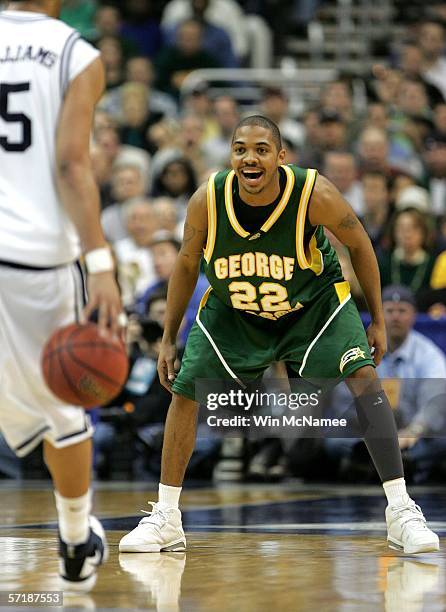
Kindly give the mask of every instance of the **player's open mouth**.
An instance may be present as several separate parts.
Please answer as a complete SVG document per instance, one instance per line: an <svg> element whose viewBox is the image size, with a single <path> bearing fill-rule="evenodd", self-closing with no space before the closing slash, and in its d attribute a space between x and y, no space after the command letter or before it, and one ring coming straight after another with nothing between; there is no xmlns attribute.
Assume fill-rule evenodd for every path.
<svg viewBox="0 0 446 612"><path fill-rule="evenodd" d="M263 170L255 168L246 168L241 170L241 175L246 183L247 183L251 186L256 186L260 183L263 176Z"/></svg>

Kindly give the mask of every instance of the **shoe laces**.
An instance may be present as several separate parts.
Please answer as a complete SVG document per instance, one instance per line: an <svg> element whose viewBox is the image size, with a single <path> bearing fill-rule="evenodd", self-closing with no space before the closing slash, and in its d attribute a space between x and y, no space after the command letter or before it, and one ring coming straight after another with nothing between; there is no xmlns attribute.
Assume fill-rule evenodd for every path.
<svg viewBox="0 0 446 612"><path fill-rule="evenodd" d="M149 501L148 504L152 506L152 510L150 511L141 510L146 516L141 519L140 524L152 524L160 528L161 528L168 522L169 518L169 509L164 509L160 507L156 502Z"/></svg>
<svg viewBox="0 0 446 612"><path fill-rule="evenodd" d="M411 522L415 523L411 526L419 530L427 530L426 520L421 510L420 506L416 504L413 500L409 500L409 501L406 505L397 507L392 507L392 511L394 512L394 520L399 520L401 527L402 527Z"/></svg>

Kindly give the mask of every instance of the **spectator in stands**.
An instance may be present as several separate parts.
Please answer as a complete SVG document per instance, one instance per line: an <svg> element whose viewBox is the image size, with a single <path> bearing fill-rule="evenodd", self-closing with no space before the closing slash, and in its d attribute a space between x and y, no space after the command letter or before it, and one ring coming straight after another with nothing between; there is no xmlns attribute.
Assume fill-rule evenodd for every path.
<svg viewBox="0 0 446 612"><path fill-rule="evenodd" d="M147 132L150 126L160 121L165 115L159 112L153 112L149 110L149 92L146 86L141 83L132 83L130 82L123 85L121 89L122 117L121 115L120 140L125 145L129 145L148 150L149 146L149 142L147 138Z"/></svg>
<svg viewBox="0 0 446 612"><path fill-rule="evenodd" d="M160 25L154 14L153 0L127 0L123 4L124 22L121 28L121 35L135 44L140 55L154 58L161 48L162 40Z"/></svg>
<svg viewBox="0 0 446 612"><path fill-rule="evenodd" d="M219 132L215 138L211 139L204 143L204 149L207 161L207 167L211 167L223 168L228 166L230 156L232 135L240 119L240 114L237 102L234 98L228 95L216 97L214 104L214 112Z"/></svg>
<svg viewBox="0 0 446 612"><path fill-rule="evenodd" d="M147 306L153 294L162 290L167 292L167 285L174 268L180 247L180 244L172 234L162 230L151 235L147 244L150 249L151 260L153 263L154 276L150 283L146 283L143 289L139 294L136 306L136 311L143 316L147 311Z"/></svg>
<svg viewBox="0 0 446 612"><path fill-rule="evenodd" d="M239 58L235 55L230 37L225 29L208 21L206 15L209 2L206 0L192 0L191 4L192 8L192 13L191 17L201 22L203 26L203 48L207 51L214 57L218 58L222 67L227 68L238 68L240 63ZM179 24L173 24L164 28L165 41L170 47L174 44Z"/></svg>
<svg viewBox="0 0 446 612"><path fill-rule="evenodd" d="M122 24L122 18L120 10L117 6L109 5L105 4L97 8L95 19L95 32L94 41L96 42L106 36L119 37L121 41L122 49L124 57L130 57L137 54L138 50L137 46L131 41L120 35Z"/></svg>
<svg viewBox="0 0 446 612"><path fill-rule="evenodd" d="M428 191L425 189L417 185L412 185L401 189L395 200L394 205L396 210L404 210L408 208L412 208L417 210L423 214L426 214L426 218L431 214L431 203Z"/></svg>
<svg viewBox="0 0 446 612"><path fill-rule="evenodd" d="M107 240L113 243L121 239L128 237L127 226L127 222L125 216L125 205L136 199L141 199L145 193L143 177L139 166L131 165L124 165L115 167L112 177L112 194L115 203L107 208L101 215L101 222Z"/></svg>
<svg viewBox="0 0 446 612"><path fill-rule="evenodd" d="M321 167L321 146L322 128L320 124L320 113L315 109L309 109L304 113L303 120L305 135L300 158L300 163L303 167L314 168Z"/></svg>
<svg viewBox="0 0 446 612"><path fill-rule="evenodd" d="M433 111L433 115L435 131L439 134L445 137L446 142L446 102L440 102L434 106Z"/></svg>
<svg viewBox="0 0 446 612"><path fill-rule="evenodd" d="M428 185L432 200L432 210L435 215L444 215L446 212L446 133L434 132L426 139L423 157L427 172L427 177Z"/></svg>
<svg viewBox="0 0 446 612"><path fill-rule="evenodd" d="M156 112L160 113L164 116L173 117L177 116L177 108L174 99L166 94L154 88L155 75L152 62L149 58L142 56L134 56L127 61L126 68L126 81L140 83L146 86L149 91L149 111L154 113Z"/></svg>
<svg viewBox="0 0 446 612"><path fill-rule="evenodd" d="M95 31L94 26L94 20L96 9L96 4L95 0L64 0L60 15L60 19L80 32L82 36L88 39L93 39Z"/></svg>
<svg viewBox="0 0 446 612"><path fill-rule="evenodd" d="M163 49L157 59L157 85L161 90L166 92L178 99L181 86L184 80L191 71L203 68L213 68L221 66L219 60L204 49L203 42L203 26L199 21L192 19L187 19L178 27L175 45Z"/></svg>
<svg viewBox="0 0 446 612"><path fill-rule="evenodd" d="M289 99L284 90L278 87L266 87L262 93L260 113L266 116L278 125L283 139L290 141L295 148L301 148L303 143L305 131L303 125L290 117L289 106Z"/></svg>
<svg viewBox="0 0 446 612"><path fill-rule="evenodd" d="M430 107L444 100L443 94L439 88L425 79L423 75L423 55L419 46L413 43L405 43L402 47L399 59L399 67L407 79L408 78L421 80L424 84L429 101Z"/></svg>
<svg viewBox="0 0 446 612"><path fill-rule="evenodd" d="M138 56L129 59L126 64L125 82L123 86L114 88L108 91L102 99L100 103L100 108L105 111L116 120L121 118L123 99L123 92L128 82L143 85L146 91L147 101L147 111L149 116L153 118L157 117L176 117L177 113L177 105L173 98L167 94L158 90L153 87L154 75L153 64L149 58Z"/></svg>
<svg viewBox="0 0 446 612"><path fill-rule="evenodd" d="M323 171L327 178L334 184L354 210L359 217L364 213L365 209L363 189L361 183L358 179L358 171L353 153L340 151L333 151L325 153Z"/></svg>
<svg viewBox="0 0 446 612"><path fill-rule="evenodd" d="M156 216L149 201L140 199L126 205L123 211L128 236L113 243L113 246L117 261L118 278L122 294L122 301L125 306L130 306L145 289L154 282L157 277L158 273L154 260L154 256L150 248L152 237L158 228Z"/></svg>
<svg viewBox="0 0 446 612"><path fill-rule="evenodd" d="M179 242L173 235L163 231L154 233L151 244L151 248L156 278L145 290L138 299L135 306L135 311L142 315L147 311L147 306L153 294L161 290L167 290L168 281L173 272L180 246ZM184 320L179 337L180 346L184 346L188 334L194 322L200 301L208 285L206 277L200 273L197 284L185 314Z"/></svg>
<svg viewBox="0 0 446 612"><path fill-rule="evenodd" d="M196 177L198 182L202 182L212 164L211 160L207 156L207 152L203 144L204 130L204 126L201 117L194 115L187 115L182 118L180 124L179 137L177 146L171 152L171 159L182 157L186 158L192 165Z"/></svg>
<svg viewBox="0 0 446 612"><path fill-rule="evenodd" d="M322 112L338 113L347 124L354 120L354 115L352 93L351 87L347 81L342 79L329 82L323 89L321 100Z"/></svg>
<svg viewBox="0 0 446 612"><path fill-rule="evenodd" d="M213 102L209 95L209 86L204 82L194 86L193 89L186 93L183 99L183 110L185 115L195 115L200 117L203 123L203 143L208 141L217 137L220 131L218 123L215 117Z"/></svg>
<svg viewBox="0 0 446 612"><path fill-rule="evenodd" d="M194 7L198 7L201 12L202 16L207 22L222 28L227 32L231 39L233 49L238 59L242 59L246 57L248 53L248 40L244 13L238 3L234 0L171 0L165 8L162 18L162 25L165 27L176 25L180 23L184 20L193 17L194 13Z"/></svg>
<svg viewBox="0 0 446 612"><path fill-rule="evenodd" d="M360 134L358 145L358 151L360 159L360 168L362 172L371 171L380 172L390 178L397 170L389 164L389 141L386 132L375 127L367 127Z"/></svg>
<svg viewBox="0 0 446 612"><path fill-rule="evenodd" d="M390 198L392 203L394 203L398 200L399 196L403 190L407 187L414 186L417 184L414 178L408 174L401 172L396 174L392 177L390 181L391 189Z"/></svg>
<svg viewBox="0 0 446 612"><path fill-rule="evenodd" d="M186 158L179 158L171 161L166 164L154 185L153 192L153 196L168 196L174 204L177 215L177 222L184 222L188 202L190 198L197 189L197 181L192 164Z"/></svg>
<svg viewBox="0 0 446 612"><path fill-rule="evenodd" d="M338 112L326 110L319 115L319 126L318 147L303 147L301 162L303 167L314 167L321 170L324 163L324 154L331 151L334 152L349 151L347 139L347 125Z"/></svg>
<svg viewBox="0 0 446 612"><path fill-rule="evenodd" d="M423 73L426 80L436 86L441 90L444 99L446 100L446 60L443 55L445 48L445 36L444 27L440 22L426 21L419 27L418 44L423 56Z"/></svg>
<svg viewBox="0 0 446 612"><path fill-rule="evenodd" d="M363 174L361 181L363 190L364 206L364 211L361 217L361 221L369 236L376 252L380 253L385 246L385 240L390 213L389 190L386 176L377 172L367 172Z"/></svg>
<svg viewBox="0 0 446 612"><path fill-rule="evenodd" d="M384 66L381 64L375 64L372 69L372 77L366 84L371 99L390 107L396 103L401 81L403 77L401 71Z"/></svg>
<svg viewBox="0 0 446 612"><path fill-rule="evenodd" d="M103 127L95 129L94 134L94 141L102 150L106 156L109 164L113 169L119 166L128 165L138 166L142 177L144 185L144 191L148 190L150 183L150 156L146 151L129 145L122 145L120 141L118 130L114 127ZM105 115L99 111L97 113Z"/></svg>
<svg viewBox="0 0 446 612"><path fill-rule="evenodd" d="M96 44L101 54L101 58L103 62L105 70L106 90L108 90L121 85L124 80L124 57L121 38L108 35L101 38Z"/></svg>
<svg viewBox="0 0 446 612"><path fill-rule="evenodd" d="M178 220L177 208L173 199L169 197L165 197L161 196L153 199L152 203L152 207L157 219L157 226L160 230L164 230L170 234L174 234L180 240L182 240L184 219L182 225Z"/></svg>
<svg viewBox="0 0 446 612"><path fill-rule="evenodd" d="M429 250L430 242L430 233L426 216L418 210L413 208L397 211L393 218L391 228L391 248L383 253L378 259L381 277L381 283L384 288L389 285L403 285L411 289L413 293L419 296L425 289L429 288L432 271L435 258Z"/></svg>
<svg viewBox="0 0 446 612"><path fill-rule="evenodd" d="M424 83L420 79L407 77L401 81L398 96L398 108L405 116L429 115L429 101Z"/></svg>
<svg viewBox="0 0 446 612"><path fill-rule="evenodd" d="M383 303L388 342L388 350L377 370L395 414L403 457L406 464L406 478L411 476L416 483L424 482L446 456L446 445L444 434L446 427L445 397L446 389L446 363L444 354L433 342L413 329L416 317L415 297L410 290L402 286L388 286L383 293ZM356 480L358 475L358 464L368 460L363 442L356 439L333 439L325 439L325 447L331 458L343 459L343 472ZM340 386L335 391L332 403L333 413L339 416L350 416L353 411L346 386Z"/></svg>
<svg viewBox="0 0 446 612"><path fill-rule="evenodd" d="M377 101L369 103L367 108L366 127L375 127L381 130L387 131L389 128L389 111L387 106L381 102Z"/></svg>
<svg viewBox="0 0 446 612"><path fill-rule="evenodd" d="M345 121L339 113L335 111L328 111L328 110L321 113L320 120L321 131L320 138L321 146L324 151L336 151L349 149L347 130L347 126Z"/></svg>

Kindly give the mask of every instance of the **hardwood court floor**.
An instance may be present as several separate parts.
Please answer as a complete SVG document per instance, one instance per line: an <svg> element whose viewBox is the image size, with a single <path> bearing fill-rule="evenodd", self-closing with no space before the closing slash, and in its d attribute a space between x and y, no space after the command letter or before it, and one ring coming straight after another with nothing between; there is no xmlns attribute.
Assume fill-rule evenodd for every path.
<svg viewBox="0 0 446 612"><path fill-rule="evenodd" d="M102 568L96 587L89 596L65 598L65 606L88 609L116 609L213 612L302 611L340 611L433 612L446 610L446 557L444 548L437 554L403 556L386 547L383 514L385 503L379 487L304 486L300 485L239 486L185 490L183 498L184 523L188 537L187 553L139 554L119 554L117 546L121 535L134 526L142 515L137 512L156 492L146 484L115 483L97 487L94 510L107 529L111 551L109 563ZM0 485L1 500L0 527L0 590L30 591L57 590L56 573L57 569L54 509L51 492L46 485L27 483L18 484L2 481ZM410 491L439 534L446 535L446 489L419 489Z"/></svg>

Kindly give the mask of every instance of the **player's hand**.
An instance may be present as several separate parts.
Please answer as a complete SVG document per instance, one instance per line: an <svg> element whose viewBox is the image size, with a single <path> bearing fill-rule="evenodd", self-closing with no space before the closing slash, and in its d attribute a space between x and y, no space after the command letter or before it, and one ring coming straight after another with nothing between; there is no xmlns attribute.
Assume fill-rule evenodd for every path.
<svg viewBox="0 0 446 612"><path fill-rule="evenodd" d="M387 344L386 333L384 324L378 324L372 322L367 330L367 335L369 346L372 350L373 357L375 365L379 365L383 357L387 350Z"/></svg>
<svg viewBox="0 0 446 612"><path fill-rule="evenodd" d="M166 342L162 342L160 349L157 368L161 384L170 392L172 392L171 388L175 378L175 367L174 367L176 356L176 346L174 343Z"/></svg>
<svg viewBox="0 0 446 612"><path fill-rule="evenodd" d="M100 334L105 335L110 334L112 338L125 340L125 330L126 324L123 316L123 312L119 289L116 282L114 272L109 272L94 273L88 275L87 283L88 295L88 302L83 312L83 317L84 321L88 321L94 310L98 309L98 323Z"/></svg>

